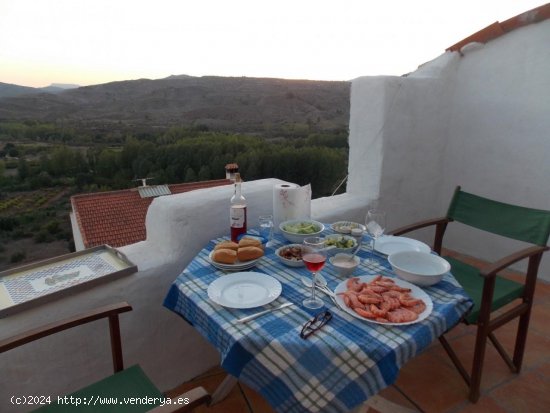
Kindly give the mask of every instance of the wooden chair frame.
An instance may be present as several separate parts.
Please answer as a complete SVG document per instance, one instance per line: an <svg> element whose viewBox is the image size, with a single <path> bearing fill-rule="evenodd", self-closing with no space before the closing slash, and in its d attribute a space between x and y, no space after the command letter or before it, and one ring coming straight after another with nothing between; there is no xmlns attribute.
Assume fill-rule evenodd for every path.
<svg viewBox="0 0 550 413"><path fill-rule="evenodd" d="M487 339L491 341L512 372L517 373L521 370L536 283L538 268L543 254L550 247L537 245L528 247L504 257L493 263L489 263L479 271L479 275L484 278L481 305L477 323L477 330L474 357L470 375L466 370L443 334L439 338L440 342L470 389L469 396L470 401L477 402L480 396L480 386ZM528 259L528 265L521 302L491 320L491 307L495 287L496 275L505 268L524 259ZM422 221L393 230L389 234L397 236L423 228L435 226L435 234L432 249L441 256L443 239L447 226L454 220L447 217L441 217ZM508 355L506 351L493 334L494 330L519 316L519 322L514 349L513 358ZM461 187L457 187L458 192Z"/></svg>
<svg viewBox="0 0 550 413"><path fill-rule="evenodd" d="M109 325L112 359L114 373L124 370L119 321L119 314L126 312L131 311L132 307L126 302L121 302L116 304L108 305L92 310L24 332L12 337L0 341L0 354L12 349L50 335L98 320L105 318L109 319ZM185 405L174 403L156 407L150 410L151 413L178 413L189 412L199 405L210 403L211 397L207 391L201 387L197 387L193 389L172 398L172 400L176 400L180 398L188 398L190 402Z"/></svg>

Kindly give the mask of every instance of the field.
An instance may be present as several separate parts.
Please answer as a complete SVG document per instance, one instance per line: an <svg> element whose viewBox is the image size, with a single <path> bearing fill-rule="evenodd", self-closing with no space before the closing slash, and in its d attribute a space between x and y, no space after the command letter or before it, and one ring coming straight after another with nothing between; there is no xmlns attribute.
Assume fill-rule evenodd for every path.
<svg viewBox="0 0 550 413"><path fill-rule="evenodd" d="M3 193L0 203L0 270L4 270L31 262L69 253L73 247L70 221L69 216L70 204L69 197L71 193L70 188L54 187L31 191L12 193Z"/></svg>

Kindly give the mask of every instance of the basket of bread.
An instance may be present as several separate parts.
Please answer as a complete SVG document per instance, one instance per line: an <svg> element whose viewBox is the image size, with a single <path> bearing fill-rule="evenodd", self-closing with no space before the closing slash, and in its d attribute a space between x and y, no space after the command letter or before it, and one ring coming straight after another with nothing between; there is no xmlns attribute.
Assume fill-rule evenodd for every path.
<svg viewBox="0 0 550 413"><path fill-rule="evenodd" d="M264 254L263 246L258 239L244 237L237 243L230 241L222 241L215 246L209 257L213 266L225 270L240 270L250 268L256 264L256 263Z"/></svg>

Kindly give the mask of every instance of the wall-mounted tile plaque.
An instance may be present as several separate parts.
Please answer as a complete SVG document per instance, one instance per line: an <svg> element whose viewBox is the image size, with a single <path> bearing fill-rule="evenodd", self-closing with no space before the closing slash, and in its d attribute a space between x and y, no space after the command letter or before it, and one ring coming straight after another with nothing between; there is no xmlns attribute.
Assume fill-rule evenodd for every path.
<svg viewBox="0 0 550 413"><path fill-rule="evenodd" d="M47 301L85 289L120 276L131 274L137 271L137 266L131 262L119 251L107 245L105 245L61 256L5 271L0 272L0 318Z"/></svg>

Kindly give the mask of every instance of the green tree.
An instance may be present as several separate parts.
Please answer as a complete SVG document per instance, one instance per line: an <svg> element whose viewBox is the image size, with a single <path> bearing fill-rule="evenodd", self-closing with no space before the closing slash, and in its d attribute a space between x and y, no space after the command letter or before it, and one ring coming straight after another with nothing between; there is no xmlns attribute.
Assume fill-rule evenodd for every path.
<svg viewBox="0 0 550 413"><path fill-rule="evenodd" d="M199 181L203 181L210 180L211 175L210 168L208 165L202 165L200 169L198 175L198 179Z"/></svg>
<svg viewBox="0 0 550 413"><path fill-rule="evenodd" d="M197 176L193 168L189 167L186 171L184 182L196 182L197 180Z"/></svg>
<svg viewBox="0 0 550 413"><path fill-rule="evenodd" d="M20 158L18 161L18 175L21 181L23 181L27 178L28 178L30 174L30 170L29 166L27 162L24 158Z"/></svg>
<svg viewBox="0 0 550 413"><path fill-rule="evenodd" d="M100 176L106 178L112 177L118 169L118 157L116 153L108 149L103 149L99 154L96 165L97 173Z"/></svg>

